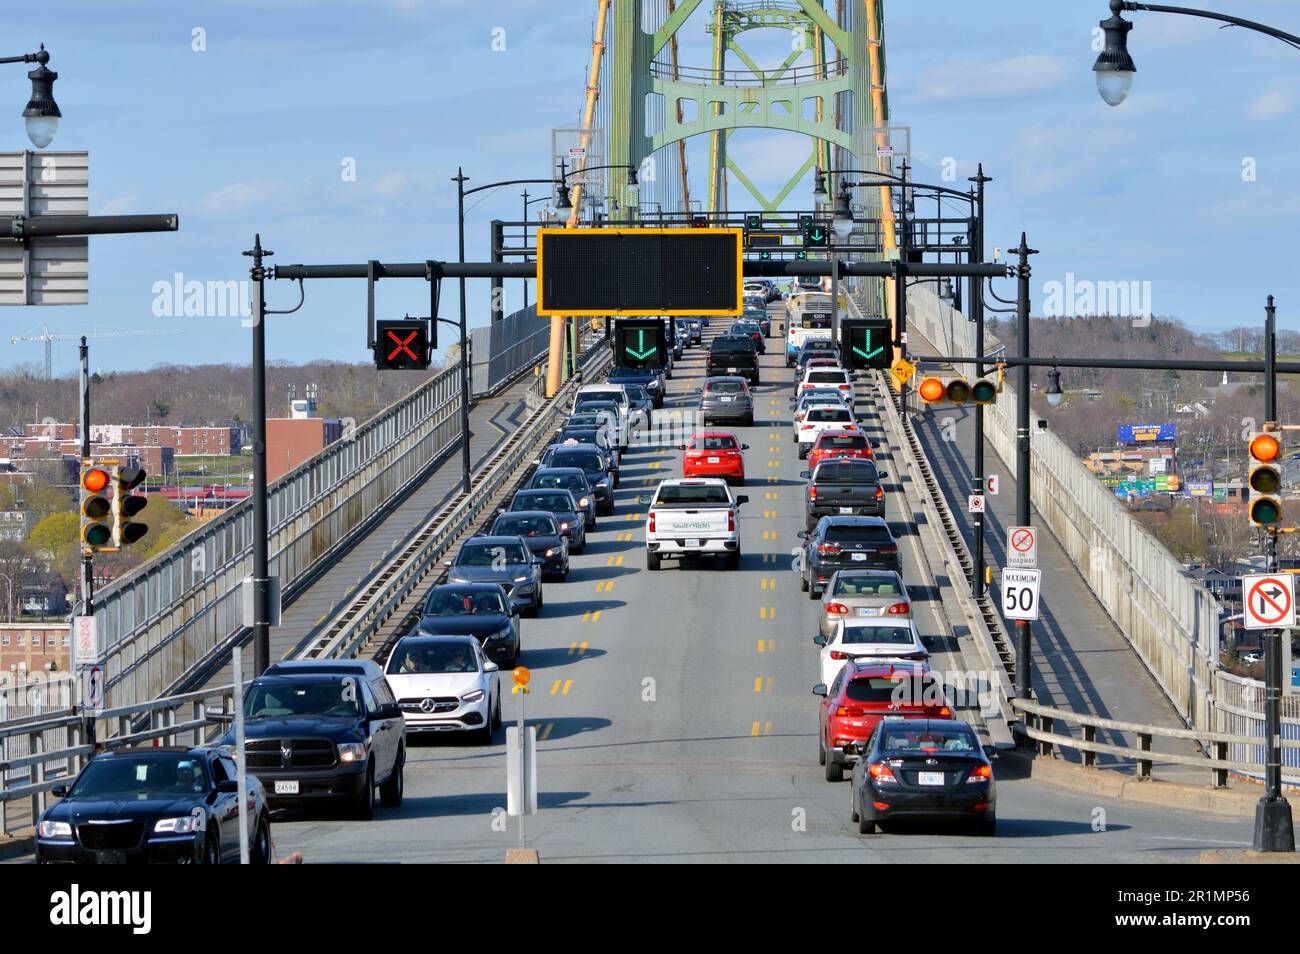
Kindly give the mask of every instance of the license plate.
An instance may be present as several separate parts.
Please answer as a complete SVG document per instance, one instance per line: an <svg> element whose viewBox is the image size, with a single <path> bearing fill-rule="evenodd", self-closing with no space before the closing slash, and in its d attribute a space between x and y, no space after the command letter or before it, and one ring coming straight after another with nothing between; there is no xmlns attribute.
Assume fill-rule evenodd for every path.
<svg viewBox="0 0 1300 954"><path fill-rule="evenodd" d="M857 615L861 617L873 617L879 615L880 611L879 608L871 607L859 607L857 610Z"/></svg>
<svg viewBox="0 0 1300 954"><path fill-rule="evenodd" d="M851 556L852 560L858 562L865 562L867 559L867 554L863 553L852 553Z"/></svg>
<svg viewBox="0 0 1300 954"><path fill-rule="evenodd" d="M852 514L854 509L855 508L843 506L838 508L840 514Z"/></svg>
<svg viewBox="0 0 1300 954"><path fill-rule="evenodd" d="M733 398L729 396L725 396L720 399L722 403L731 403L733 400Z"/></svg>
<svg viewBox="0 0 1300 954"><path fill-rule="evenodd" d="M699 547L701 542L699 538L687 538L685 541L685 545L688 547Z"/></svg>
<svg viewBox="0 0 1300 954"><path fill-rule="evenodd" d="M95 854L96 864L126 864L126 852L121 850L97 850Z"/></svg>
<svg viewBox="0 0 1300 954"><path fill-rule="evenodd" d="M728 367L727 370L729 373L733 373L739 370L735 367Z"/></svg>
<svg viewBox="0 0 1300 954"><path fill-rule="evenodd" d="M294 795L299 794L299 781L295 780L276 780L274 783L274 794L279 795Z"/></svg>
<svg viewBox="0 0 1300 954"><path fill-rule="evenodd" d="M945 784L945 776L943 772L920 772L918 775L918 781L920 785L935 786L941 786Z"/></svg>
<svg viewBox="0 0 1300 954"><path fill-rule="evenodd" d="M711 464L716 464L720 462L720 457L708 457L707 462Z"/></svg>

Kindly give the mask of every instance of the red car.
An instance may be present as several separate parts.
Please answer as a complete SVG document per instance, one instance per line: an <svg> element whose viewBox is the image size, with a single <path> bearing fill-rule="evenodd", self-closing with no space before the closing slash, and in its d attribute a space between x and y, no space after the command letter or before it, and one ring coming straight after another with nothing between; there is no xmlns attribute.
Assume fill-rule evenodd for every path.
<svg viewBox="0 0 1300 954"><path fill-rule="evenodd" d="M740 443L733 433L721 431L704 431L692 436L688 444L679 446L684 451L683 464L683 476L688 478L695 477L719 477L727 479L729 483L744 484L745 472L743 452L749 445Z"/></svg>
<svg viewBox="0 0 1300 954"><path fill-rule="evenodd" d="M858 659L847 662L830 688L820 683L813 691L822 697L819 725L819 763L825 767L825 776L828 781L842 781L844 770L859 758L845 747L867 740L880 722L887 717L945 719L953 717L942 687L924 663L884 662L878 660Z"/></svg>
<svg viewBox="0 0 1300 954"><path fill-rule="evenodd" d="M822 431L813 443L808 455L809 471L815 471L817 465L821 460L838 457L873 459L874 454L871 442L862 432L839 429L828 429Z"/></svg>

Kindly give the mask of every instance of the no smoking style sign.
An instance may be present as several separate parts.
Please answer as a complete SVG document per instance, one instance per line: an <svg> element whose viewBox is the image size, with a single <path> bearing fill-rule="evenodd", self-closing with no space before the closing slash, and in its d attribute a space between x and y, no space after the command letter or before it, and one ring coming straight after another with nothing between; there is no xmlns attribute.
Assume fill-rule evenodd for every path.
<svg viewBox="0 0 1300 954"><path fill-rule="evenodd" d="M1243 576L1244 610L1244 627L1249 630L1294 627L1296 622L1294 591L1292 576L1285 574Z"/></svg>

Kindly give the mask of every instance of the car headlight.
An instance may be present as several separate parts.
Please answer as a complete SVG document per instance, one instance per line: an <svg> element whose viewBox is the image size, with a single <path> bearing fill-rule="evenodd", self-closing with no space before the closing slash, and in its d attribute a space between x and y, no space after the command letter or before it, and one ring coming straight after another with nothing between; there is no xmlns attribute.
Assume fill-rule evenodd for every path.
<svg viewBox="0 0 1300 954"><path fill-rule="evenodd" d="M365 760L368 754L368 745L364 742L344 742L337 745L339 759L343 762L357 762Z"/></svg>
<svg viewBox="0 0 1300 954"><path fill-rule="evenodd" d="M555 548L548 548L545 552L545 557L549 558L555 556L556 552Z"/></svg>
<svg viewBox="0 0 1300 954"><path fill-rule="evenodd" d="M71 839L72 835L72 829L70 824L62 821L41 821L38 829L40 837L49 839L56 838L66 838Z"/></svg>
<svg viewBox="0 0 1300 954"><path fill-rule="evenodd" d="M589 498L584 497L579 500L579 506L586 508L589 504Z"/></svg>
<svg viewBox="0 0 1300 954"><path fill-rule="evenodd" d="M522 576L518 576L514 578L514 583L525 583L529 581L530 577L526 575Z"/></svg>
<svg viewBox="0 0 1300 954"><path fill-rule="evenodd" d="M485 696L482 690L474 690L460 697L462 702L476 702L480 700Z"/></svg>
<svg viewBox="0 0 1300 954"><path fill-rule="evenodd" d="M488 636L485 641L492 641L509 639L511 634L509 627L504 627Z"/></svg>
<svg viewBox="0 0 1300 954"><path fill-rule="evenodd" d="M569 530L569 523L566 521L560 523L560 530Z"/></svg>
<svg viewBox="0 0 1300 954"><path fill-rule="evenodd" d="M187 815L178 817L158 819L153 829L154 833L189 834L202 829L202 820L200 815Z"/></svg>
<svg viewBox="0 0 1300 954"><path fill-rule="evenodd" d="M458 574L449 574L448 582L455 583L469 583L468 579Z"/></svg>

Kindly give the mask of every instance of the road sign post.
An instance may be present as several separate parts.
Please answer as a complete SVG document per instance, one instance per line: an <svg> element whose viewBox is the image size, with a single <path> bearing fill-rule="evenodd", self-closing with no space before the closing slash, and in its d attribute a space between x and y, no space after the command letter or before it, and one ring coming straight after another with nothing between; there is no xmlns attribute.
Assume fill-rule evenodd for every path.
<svg viewBox="0 0 1300 954"><path fill-rule="evenodd" d="M524 696L528 694L531 672L523 666L514 669L511 674L514 685L511 691L520 698L516 726L507 728L506 748L507 758L507 814L519 817L519 840L518 851L522 857L525 851L524 816L537 813L537 792L535 746L536 740L535 727L525 726ZM512 860L508 852L507 861ZM527 860L521 857L517 860Z"/></svg>

